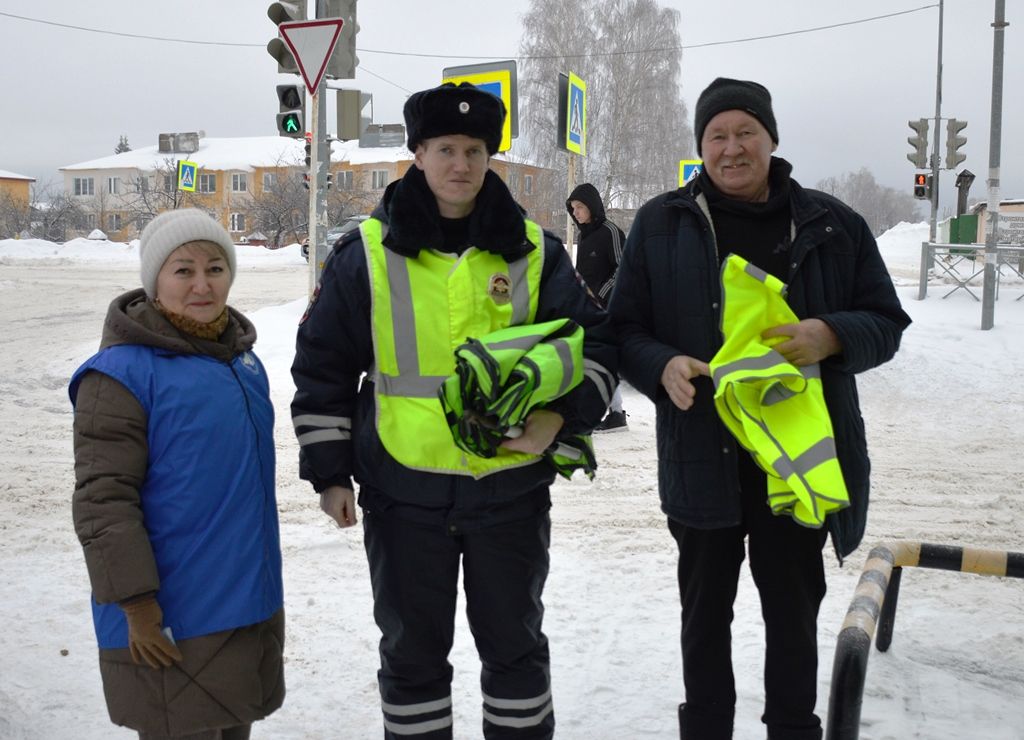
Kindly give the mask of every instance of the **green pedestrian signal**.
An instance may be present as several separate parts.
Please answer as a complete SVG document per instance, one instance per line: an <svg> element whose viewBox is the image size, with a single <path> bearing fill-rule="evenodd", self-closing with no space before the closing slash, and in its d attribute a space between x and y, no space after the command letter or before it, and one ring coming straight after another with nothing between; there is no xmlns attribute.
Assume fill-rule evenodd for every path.
<svg viewBox="0 0 1024 740"><path fill-rule="evenodd" d="M295 113L288 113L283 116L281 124L283 133L290 134L302 132L301 119L299 115Z"/></svg>

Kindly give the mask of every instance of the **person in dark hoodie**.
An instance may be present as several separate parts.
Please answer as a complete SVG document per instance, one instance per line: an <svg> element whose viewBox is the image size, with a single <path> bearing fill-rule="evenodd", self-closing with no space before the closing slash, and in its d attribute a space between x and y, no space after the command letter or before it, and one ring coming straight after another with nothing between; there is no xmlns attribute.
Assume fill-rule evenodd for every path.
<svg viewBox="0 0 1024 740"><path fill-rule="evenodd" d="M694 134L704 162L701 174L684 187L655 197L641 207L632 225L609 310L622 340L622 375L655 403L661 504L679 551L677 570L682 619L681 642L685 701L678 710L681 739L724 740L732 737L736 696L731 651L731 624L740 568L747 554L765 625L764 722L769 740L820 740L823 728L815 712L818 671L816 632L818 611L826 590L822 549L829 533L840 562L858 546L865 530L869 491L869 460L854 375L890 361L910 320L901 305L876 243L864 219L836 198L799 186L787 161L773 155L780 140L768 89L755 82L718 77L701 93L696 104ZM750 262L749 274L772 277L785 285L784 300L797 320L765 328L760 336L774 347L767 361L792 364L819 378L833 432L832 459L839 461L850 505L828 515L822 527L801 526L792 517L772 515L765 472L718 418L708 364L723 345L723 291L720 269L730 252ZM755 374L766 365L752 360L748 368ZM801 457L809 463L826 444Z"/></svg>
<svg viewBox="0 0 1024 740"><path fill-rule="evenodd" d="M141 232L139 251L142 286L112 301L105 321L100 351L73 373L69 391L74 408L73 434L76 481L71 510L92 586L92 606L104 691L111 721L138 731L141 739L246 740L253 723L278 709L284 698L283 656L284 624L281 560L275 490L275 449L267 373L251 349L257 337L252 322L226 304L236 269L235 248L225 228L199 209L181 209L160 214Z"/></svg>
<svg viewBox="0 0 1024 740"><path fill-rule="evenodd" d="M620 228L606 217L604 205L596 188L591 183L583 183L574 188L566 202L567 210L580 230L579 242L577 246L576 269L603 308L607 308L613 289L625 241L625 234ZM617 386L609 407L608 413L594 432L614 432L627 430L627 422L622 400L621 388Z"/></svg>
<svg viewBox="0 0 1024 740"><path fill-rule="evenodd" d="M320 507L342 527L356 523L353 479L357 482L377 623L382 634L378 677L385 738L452 738L451 663L460 563L468 618L482 665L483 738L552 738L554 731L548 644L542 629L542 593L548 572L552 467L540 456L560 438L589 433L601 419L616 382L617 351L605 312L586 294L560 241L527 219L488 162L499 146L505 109L499 98L466 83L448 84L412 94L403 108L414 166L389 186L372 216L334 246L299 329L292 371L296 389L291 412L300 447L300 473L320 495ZM468 459L455 444L438 395L440 385L455 369L454 350L468 339L505 328L567 318L583 328L586 375L580 384L528 416L522 436L504 441L494 457Z"/></svg>

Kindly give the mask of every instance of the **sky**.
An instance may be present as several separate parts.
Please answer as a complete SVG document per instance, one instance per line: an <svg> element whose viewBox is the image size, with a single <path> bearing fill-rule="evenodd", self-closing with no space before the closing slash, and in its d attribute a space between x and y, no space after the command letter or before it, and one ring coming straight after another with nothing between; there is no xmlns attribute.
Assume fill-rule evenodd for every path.
<svg viewBox="0 0 1024 740"><path fill-rule="evenodd" d="M4 81L6 115L0 117L0 168L36 178L41 183L58 178L57 168L111 154L122 133L133 147L155 145L160 132L201 130L219 137L274 135L277 109L275 85L295 78L279 75L264 45L277 34L263 0L179 0L165 3L55 0L37 4L0 0L0 24L8 67ZM680 11L682 58L681 94L691 114L700 91L718 75L759 80L772 91L780 138L779 154L794 163L794 176L805 185L867 167L880 183L910 192L912 185L908 120L935 117L938 4L924 0L863 0L855 4L809 0L693 2L689 0L663 0L662 4ZM444 67L516 58L521 38L521 18L530 8L530 0L422 2L418 0L363 1L358 7L357 47L360 66L355 79L340 84L373 93L376 123L401 122L401 105L411 92L438 84ZM965 167L976 175L971 199L986 199L991 109L994 1L944 0L942 117L968 121ZM1024 198L1024 97L1015 93L1024 83L1024 0L1006 0L1001 190L1004 198ZM740 43L700 46L851 22L902 11L916 12L825 30ZM955 204L954 174L944 171L940 178L941 209ZM208 42L203 44L169 42L69 29L51 23L129 34ZM329 128L334 131L333 101L329 101ZM945 157L945 122L939 152ZM50 24L17 19L10 15L30 17Z"/></svg>
<svg viewBox="0 0 1024 740"><path fill-rule="evenodd" d="M73 484L67 378L95 349L110 298L138 284L138 241L129 245L76 239L61 245L28 239L0 241L0 313L6 320L0 344L0 617L0 736L6 740L130 740L136 734L111 726L104 706L90 615L87 575L67 504ZM857 377L872 463L872 497L865 540L840 568L828 546L824 557L828 589L819 618L818 714L825 718L837 639L870 549L880 542L907 540L1020 552L1024 541L1024 459L1011 441L1020 437L1024 387L1006 380L1024 374L1024 281L1007 271L1003 278L992 331L980 331L980 305L961 289L942 299L951 286L935 276L925 300L916 300L920 244L928 236L927 224L900 224L877 241L912 321L894 360ZM654 406L628 386L624 390L629 431L593 437L600 466L593 482L580 475L553 485L551 571L545 591L545 631L550 640L557 736L565 740L664 740L677 737L676 706L681 699L676 549L658 507ZM254 729L254 738L364 740L381 737L377 641L361 526L339 531L320 511L308 484L297 478L298 449L287 409L294 391L290 375L296 325L305 307L306 266L295 244L275 251L241 246L230 302L253 320L259 334L255 349L267 368L277 419L275 434L287 621L285 706ZM1024 581L907 567L903 572L891 649L868 655L860 740L1023 740L1024 728ZM746 566L741 571L733 628L733 658L737 682L736 738L761 738L763 629L755 589ZM480 737L479 666L460 599L453 653L455 738Z"/></svg>

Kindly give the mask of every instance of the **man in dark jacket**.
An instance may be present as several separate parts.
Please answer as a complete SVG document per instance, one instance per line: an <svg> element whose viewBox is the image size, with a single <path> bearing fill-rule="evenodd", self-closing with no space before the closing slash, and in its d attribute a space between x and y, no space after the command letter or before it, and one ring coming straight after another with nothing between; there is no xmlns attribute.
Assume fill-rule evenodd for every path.
<svg viewBox="0 0 1024 740"><path fill-rule="evenodd" d="M625 242L625 234L617 225L607 219L603 202L596 188L591 183L584 183L574 188L566 202L567 209L580 231L576 260L576 269L600 304L606 308L611 295ZM617 387L609 407L609 412L594 432L610 432L625 431L627 427L626 414L623 407L621 389Z"/></svg>
<svg viewBox="0 0 1024 740"><path fill-rule="evenodd" d="M548 570L550 487L556 472L541 455L558 440L588 433L600 421L615 385L617 353L606 314L586 295L560 242L523 216L504 183L487 167L499 144L505 111L501 100L470 85L448 85L413 94L404 106L409 146L416 160L402 179L390 184L373 216L335 245L299 330L292 372L297 389L291 412L300 445L300 474L320 493L322 509L341 526L354 524L353 477L358 484L377 623L381 631L379 681L386 738L436 740L452 737L451 652L460 565L463 571L468 618L482 663L483 737L550 739L554 732L548 645L542 629L542 593ZM456 447L437 390L455 368L454 348L497 329L569 318L584 328L585 377L580 384L528 416L521 436L505 440L492 458L472 457Z"/></svg>
<svg viewBox="0 0 1024 740"><path fill-rule="evenodd" d="M854 375L892 359L910 319L904 312L865 220L842 203L823 193L803 189L791 176L791 164L773 156L779 137L768 91L758 83L718 78L702 92L695 110L695 134L704 172L685 187L656 197L641 208L632 226L610 306L622 343L622 375L656 403L660 500L679 550L678 577L682 610L682 646L685 701L679 708L680 738L711 740L732 737L735 691L730 655L732 609L747 539L751 571L760 595L766 635L764 721L770 740L818 740L823 732L815 712L817 663L816 620L825 589L822 550L828 531L840 559L858 547L867 519L869 464ZM791 517L773 515L767 503L765 474L727 431L716 412L708 364L724 341L720 332L723 295L718 269L729 253L735 253L789 285L786 300L800 321L767 329L764 338L782 337L774 349L787 361L802 368L817 363L851 506L828 516L826 529L801 528Z"/></svg>

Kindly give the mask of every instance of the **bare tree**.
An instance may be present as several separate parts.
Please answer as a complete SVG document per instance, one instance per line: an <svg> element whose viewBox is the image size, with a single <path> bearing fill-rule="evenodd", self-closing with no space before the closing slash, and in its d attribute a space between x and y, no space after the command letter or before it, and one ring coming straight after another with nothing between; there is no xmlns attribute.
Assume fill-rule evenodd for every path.
<svg viewBox="0 0 1024 740"><path fill-rule="evenodd" d="M166 157L152 172L140 172L136 177L126 181L126 192L121 194L119 208L125 213L125 217L134 222L136 230L140 232L149 221L163 211L187 207L200 208L215 216L209 209L203 207L202 201L191 192L177 190L177 164L174 158Z"/></svg>
<svg viewBox="0 0 1024 740"><path fill-rule="evenodd" d="M858 212L865 220L875 237L902 221L913 222L920 220L918 205L911 195L890 187L878 184L873 175L865 166L858 171L845 173L839 177L825 178L817 183L817 188L836 197Z"/></svg>
<svg viewBox="0 0 1024 740"><path fill-rule="evenodd" d="M587 82L587 155L578 162L576 180L596 183L609 207L635 208L655 194L675 187L679 160L686 157L691 148L692 134L680 92L679 12L661 7L655 0L532 0L529 11L524 17L524 36L519 49L523 59L519 85L521 108L520 130L525 139L519 151L535 163L563 172L567 156L557 149L557 75L571 70ZM562 175L558 208L564 200L565 179Z"/></svg>

